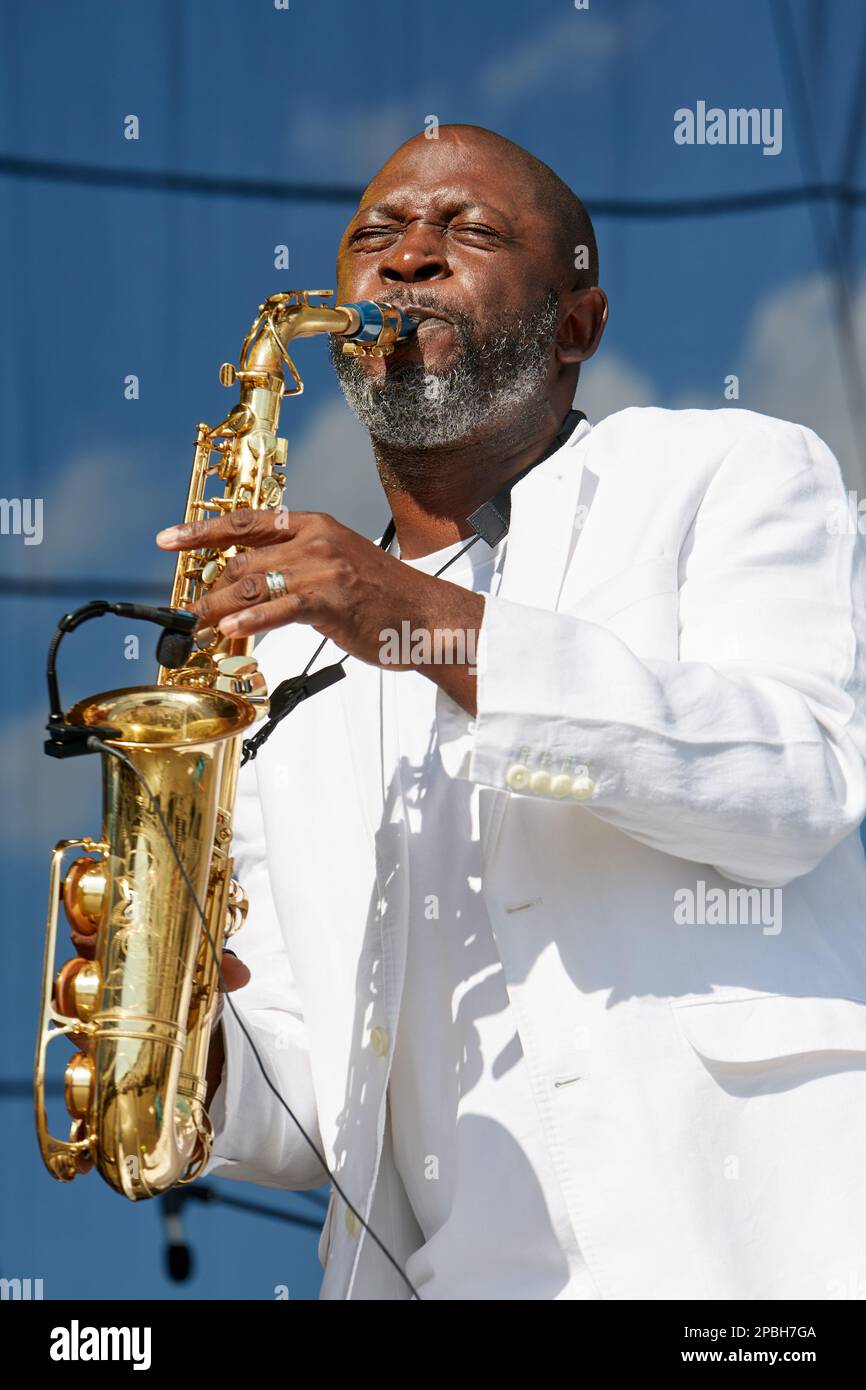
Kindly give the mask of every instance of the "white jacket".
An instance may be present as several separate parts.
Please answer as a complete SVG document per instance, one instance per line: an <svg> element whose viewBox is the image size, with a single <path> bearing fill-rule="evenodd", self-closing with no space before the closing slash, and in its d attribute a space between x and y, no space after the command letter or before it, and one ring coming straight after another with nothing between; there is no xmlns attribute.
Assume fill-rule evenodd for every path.
<svg viewBox="0 0 866 1390"><path fill-rule="evenodd" d="M842 524L847 499L835 458L810 430L745 411L626 410L578 433L516 486L502 587L484 603L476 719L437 694L438 739L447 772L480 783L484 894L545 1137L578 1242L603 1298L866 1298L866 865L857 829L866 812L866 557L862 540ZM233 996L279 1089L382 1240L401 1263L422 1242L386 1141L386 1090L406 953L405 828L399 796L381 784L378 669L350 659L346 679L296 709L242 775L236 822L237 871L252 900L248 922L234 944L253 972L250 985ZM225 1009L227 1069L214 1105L217 1144L207 1172L281 1188L315 1187L327 1178L270 1092L234 1017ZM406 1288L333 1194L320 1246L324 1298L407 1298ZM312 629L290 627L268 635L257 652L271 687L303 667L318 639ZM775 890L773 925L745 922L740 884ZM683 891L724 905L703 924L682 925Z"/></svg>

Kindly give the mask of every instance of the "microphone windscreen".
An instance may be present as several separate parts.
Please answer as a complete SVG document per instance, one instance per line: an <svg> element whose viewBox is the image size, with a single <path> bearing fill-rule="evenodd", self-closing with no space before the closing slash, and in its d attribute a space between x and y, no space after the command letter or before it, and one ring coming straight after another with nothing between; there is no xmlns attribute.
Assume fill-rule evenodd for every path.
<svg viewBox="0 0 866 1390"><path fill-rule="evenodd" d="M194 638L192 634L176 632L166 630L161 635L157 645L156 656L159 664L167 668L176 669L185 665L191 653L194 643Z"/></svg>

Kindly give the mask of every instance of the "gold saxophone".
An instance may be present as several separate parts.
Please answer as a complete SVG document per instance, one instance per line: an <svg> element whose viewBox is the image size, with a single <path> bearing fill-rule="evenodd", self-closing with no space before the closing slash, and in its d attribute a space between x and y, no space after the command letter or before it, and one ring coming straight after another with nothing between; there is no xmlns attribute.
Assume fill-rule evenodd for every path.
<svg viewBox="0 0 866 1390"><path fill-rule="evenodd" d="M253 638L229 638L209 629L196 635L197 647L179 670L160 666L156 685L109 691L81 701L64 715L68 726L118 731L104 742L123 751L155 794L207 920L210 942L151 801L131 767L102 753L103 815L101 839L61 839L52 854L39 1030L34 1075L36 1126L42 1158L53 1177L66 1182L95 1165L107 1183L133 1201L151 1197L199 1175L211 1154L212 1128L205 1106L207 1057L218 996L218 965L224 941L242 925L246 898L232 875L232 826L243 731L269 706L266 685L252 654ZM240 383L240 401L218 427L198 426L185 521L248 508L281 508L288 441L277 436L281 398L304 390L286 347L291 339L329 333L344 337L343 352L384 357L415 328L399 308L370 302L334 307L309 302L332 291L292 291L266 299L242 345L239 368L224 363L219 376L224 387ZM234 548L179 553L170 607L187 610L217 580ZM68 1140L50 1134L44 1099L47 1044L68 1034L79 1048L65 1069L64 1097L72 1122ZM60 901L75 932L93 940L92 957L74 956L54 975ZM65 856L73 848L84 852L63 873Z"/></svg>

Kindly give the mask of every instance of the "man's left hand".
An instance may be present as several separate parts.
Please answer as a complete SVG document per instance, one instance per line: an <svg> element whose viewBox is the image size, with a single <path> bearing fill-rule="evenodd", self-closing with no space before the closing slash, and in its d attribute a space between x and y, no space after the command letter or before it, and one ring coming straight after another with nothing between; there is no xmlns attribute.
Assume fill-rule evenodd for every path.
<svg viewBox="0 0 866 1390"><path fill-rule="evenodd" d="M474 715L476 678L470 665L437 660L424 665L394 660L394 646L383 634L409 632L463 632L466 652L475 653L485 604L482 595L413 569L325 513L244 509L214 519L172 527L158 533L157 542L164 550L224 550L241 546L241 551L228 560L218 580L193 607L201 628L218 627L226 636L247 638L293 622L307 624L345 651L370 664L405 670L418 669L445 689L457 703ZM269 570L281 573L286 583L285 595L272 597L265 577Z"/></svg>

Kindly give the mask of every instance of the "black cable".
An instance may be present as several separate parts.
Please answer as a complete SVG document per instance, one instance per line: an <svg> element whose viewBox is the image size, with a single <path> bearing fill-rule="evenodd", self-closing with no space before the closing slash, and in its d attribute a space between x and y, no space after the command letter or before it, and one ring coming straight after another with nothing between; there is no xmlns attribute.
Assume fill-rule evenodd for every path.
<svg viewBox="0 0 866 1390"><path fill-rule="evenodd" d="M13 1077L0 1079L0 1100L13 1099L28 1099L32 1104L33 1096L33 1080L32 1076L17 1078ZM64 1082L60 1079L46 1078L45 1085L45 1093L50 1096L61 1097L65 1094Z"/></svg>
<svg viewBox="0 0 866 1390"><path fill-rule="evenodd" d="M85 597L96 591L110 592L123 591L132 597L163 599L167 585L154 582L123 579L46 577L42 579L0 575L0 596L7 594L28 598Z"/></svg>
<svg viewBox="0 0 866 1390"><path fill-rule="evenodd" d="M183 173L170 171L136 170L28 158L8 154L0 156L0 175L52 183L237 198L270 201L297 201L311 203L357 203L363 190L359 187ZM592 216L615 218L660 219L764 210L810 202L837 202L853 206L866 206L866 191L842 182L827 183L818 180L804 186L686 199L653 199L583 198Z"/></svg>
<svg viewBox="0 0 866 1390"><path fill-rule="evenodd" d="M111 167L26 158L13 155L0 155L0 175L53 183L222 197L228 196L269 201L357 202L363 189L345 185L322 185L273 180Z"/></svg>
<svg viewBox="0 0 866 1390"><path fill-rule="evenodd" d="M289 1116L328 1176L330 1183L367 1232L408 1287L413 1297L421 1301L419 1293L397 1261L348 1197L328 1166L327 1161L269 1077L253 1040L234 1004L230 993L226 989L222 968L204 911L158 800L143 774L125 754L93 735L88 741L91 750L107 754L117 759L133 773L145 790L197 911L213 958L224 997L248 1043L269 1089Z"/></svg>
<svg viewBox="0 0 866 1390"><path fill-rule="evenodd" d="M866 25L861 34L859 53L852 87L854 96L847 113L847 127L840 157L840 169L845 180L859 167L866 121ZM837 220L839 249L844 262L850 265L853 228L852 206L841 204ZM824 16L816 16L820 33L825 31Z"/></svg>

